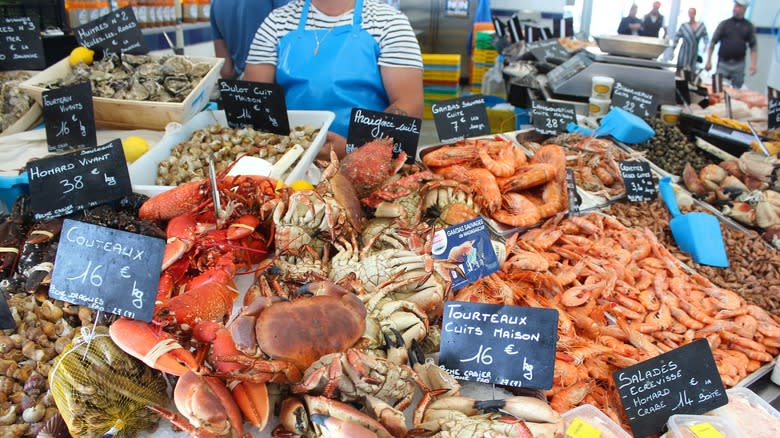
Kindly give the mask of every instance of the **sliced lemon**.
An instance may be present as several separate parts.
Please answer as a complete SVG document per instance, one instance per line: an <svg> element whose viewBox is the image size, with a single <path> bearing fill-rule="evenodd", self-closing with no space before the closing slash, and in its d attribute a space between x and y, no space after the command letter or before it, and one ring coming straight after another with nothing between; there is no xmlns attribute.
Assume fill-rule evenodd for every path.
<svg viewBox="0 0 780 438"><path fill-rule="evenodd" d="M75 65L82 62L88 65L92 64L94 56L94 51L88 48L80 46L72 50L68 58L71 65Z"/></svg>
<svg viewBox="0 0 780 438"><path fill-rule="evenodd" d="M147 141L143 138L138 136L129 136L122 141L122 143L124 154L128 163L132 163L149 150L149 146Z"/></svg>
<svg viewBox="0 0 780 438"><path fill-rule="evenodd" d="M290 187L295 191L309 190L313 190L315 188L312 184L305 180L296 180L290 184Z"/></svg>

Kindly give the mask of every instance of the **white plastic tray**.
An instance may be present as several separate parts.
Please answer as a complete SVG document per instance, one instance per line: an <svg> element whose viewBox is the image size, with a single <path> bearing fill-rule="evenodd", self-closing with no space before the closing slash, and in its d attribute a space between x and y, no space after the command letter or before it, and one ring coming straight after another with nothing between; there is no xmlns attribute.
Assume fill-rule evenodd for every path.
<svg viewBox="0 0 780 438"><path fill-rule="evenodd" d="M628 438L632 437L610 418L596 407L590 404L584 404L570 410L561 415L563 416L566 432L573 422L578 418L592 427L598 429L602 436L608 436L607 433L616 438ZM574 435L568 434L565 436L568 438ZM585 433L580 436L587 436Z"/></svg>
<svg viewBox="0 0 780 438"><path fill-rule="evenodd" d="M742 438L742 436L736 429L733 423L726 418L701 415L673 415L669 417L667 424L669 428L668 438L686 438L691 436L696 433L692 428L705 426L704 423L710 427L710 430L716 431L725 438ZM698 436L704 436L704 434L698 434Z"/></svg>

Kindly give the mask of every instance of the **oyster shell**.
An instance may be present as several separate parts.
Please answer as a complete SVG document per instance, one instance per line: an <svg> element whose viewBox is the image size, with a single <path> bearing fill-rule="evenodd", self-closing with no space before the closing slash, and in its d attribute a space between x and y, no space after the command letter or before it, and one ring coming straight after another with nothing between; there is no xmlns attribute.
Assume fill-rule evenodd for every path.
<svg viewBox="0 0 780 438"><path fill-rule="evenodd" d="M0 132L4 131L12 125L28 111L33 104L33 99L22 92L17 85L32 76L26 72L0 72Z"/></svg>
<svg viewBox="0 0 780 438"><path fill-rule="evenodd" d="M192 89L192 84L190 80L185 76L169 76L164 79L163 86L166 90L174 96L187 95Z"/></svg>
<svg viewBox="0 0 780 438"><path fill-rule="evenodd" d="M186 57L179 55L174 55L165 60L161 67L162 74L166 76L186 76L193 70L193 64Z"/></svg>
<svg viewBox="0 0 780 438"><path fill-rule="evenodd" d="M190 78L194 80L198 80L204 76L210 71L211 67L209 64L200 62L202 63L197 63L193 65L192 69L189 75Z"/></svg>

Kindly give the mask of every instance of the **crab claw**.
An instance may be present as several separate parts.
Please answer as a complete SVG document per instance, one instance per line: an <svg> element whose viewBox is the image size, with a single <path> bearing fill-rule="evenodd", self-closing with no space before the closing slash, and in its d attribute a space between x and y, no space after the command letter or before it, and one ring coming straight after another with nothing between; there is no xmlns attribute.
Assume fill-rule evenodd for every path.
<svg viewBox="0 0 780 438"><path fill-rule="evenodd" d="M208 377L199 375L193 372L188 372L181 376L174 391L174 401L177 408L197 430L204 430L211 434L221 437L239 437L243 435L243 421L238 407L222 381L215 377Z"/></svg>
<svg viewBox="0 0 780 438"><path fill-rule="evenodd" d="M398 330L393 327L389 327L389 329L393 334L394 340L384 331L382 332L387 350L387 359L396 364L406 364L409 360L409 353L406 349L404 340L402 335Z"/></svg>
<svg viewBox="0 0 780 438"><path fill-rule="evenodd" d="M520 419L531 422L554 423L561 421L560 415L550 407L548 403L535 397L520 396L516 396L501 400L493 400L475 401L474 408L482 410L499 410Z"/></svg>
<svg viewBox="0 0 780 438"><path fill-rule="evenodd" d="M336 438L342 437L347 438L353 437L356 438L377 438L376 434L370 430L358 424L353 423L323 414L312 414L310 418L313 423L322 427L328 432L327 435Z"/></svg>
<svg viewBox="0 0 780 438"><path fill-rule="evenodd" d="M243 414L245 419L260 430L263 430L267 424L270 416L271 408L267 387L265 383L245 382L234 381L229 385L233 398Z"/></svg>
<svg viewBox="0 0 780 438"><path fill-rule="evenodd" d="M114 343L125 352L142 361L149 366L164 372L178 376L198 368L198 364L194 357L188 351L181 347L171 335L142 321L120 318L109 326L109 333Z"/></svg>
<svg viewBox="0 0 780 438"><path fill-rule="evenodd" d="M260 223L259 218L253 215L247 214L240 217L234 222L230 224L227 230L227 240L236 240L241 239L250 235Z"/></svg>

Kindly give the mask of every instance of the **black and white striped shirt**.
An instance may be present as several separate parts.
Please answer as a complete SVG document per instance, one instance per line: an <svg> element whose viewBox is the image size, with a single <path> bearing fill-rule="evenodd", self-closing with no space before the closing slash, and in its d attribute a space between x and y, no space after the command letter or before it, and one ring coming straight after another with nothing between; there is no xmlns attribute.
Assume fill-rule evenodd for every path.
<svg viewBox="0 0 780 438"><path fill-rule="evenodd" d="M389 67L423 68L420 47L408 19L404 14L387 4L376 0L363 0L362 22L361 27L369 33L377 42L380 48L378 65ZM271 12L258 29L252 42L247 59L246 64L276 64L278 43L281 38L297 28L305 0L295 0L290 3ZM316 29L325 29L352 24L353 9L337 17L326 16L311 3L305 29L309 30Z"/></svg>

